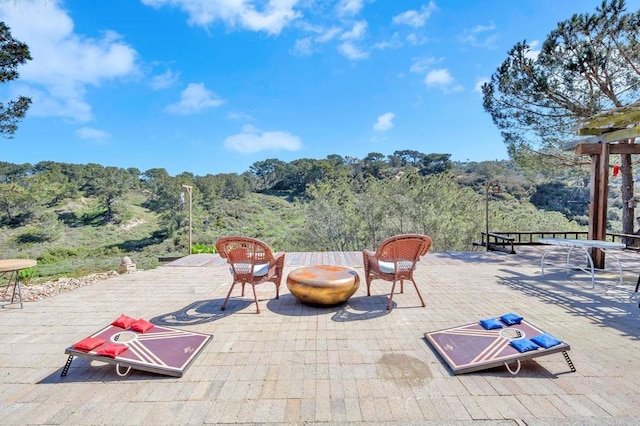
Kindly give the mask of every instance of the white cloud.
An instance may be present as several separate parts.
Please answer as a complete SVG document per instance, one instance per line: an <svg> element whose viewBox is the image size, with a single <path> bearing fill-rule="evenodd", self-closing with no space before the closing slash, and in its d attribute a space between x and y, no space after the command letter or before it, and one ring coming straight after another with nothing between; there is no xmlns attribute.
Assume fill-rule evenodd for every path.
<svg viewBox="0 0 640 426"><path fill-rule="evenodd" d="M76 133L81 139L97 141L101 141L105 139L112 137L110 134L104 131L97 129L89 127L83 127L76 130Z"/></svg>
<svg viewBox="0 0 640 426"><path fill-rule="evenodd" d="M428 86L446 86L452 84L454 80L447 69L436 69L438 70L433 70L427 73L425 77L425 83Z"/></svg>
<svg viewBox="0 0 640 426"><path fill-rule="evenodd" d="M477 25L470 30L474 33L479 33L496 30L496 26L494 22L492 22L488 25Z"/></svg>
<svg viewBox="0 0 640 426"><path fill-rule="evenodd" d="M86 122L93 119L91 107L86 100L87 85L98 86L104 82L137 74L137 52L122 40L118 34L112 31L105 31L100 39L91 38L74 33L74 24L67 12L60 7L59 0L43 1L0 2L0 20L8 24L13 36L28 45L33 59L20 68L20 83L26 87L34 101L29 112L34 115L65 117L81 122Z"/></svg>
<svg viewBox="0 0 640 426"><path fill-rule="evenodd" d="M387 49L396 49L401 48L403 44L398 33L394 33L390 39L383 41L375 43L373 46L374 49L382 50Z"/></svg>
<svg viewBox="0 0 640 426"><path fill-rule="evenodd" d="M410 68L410 72L415 73L424 73L440 60L432 56L428 57L420 57L412 59L412 64Z"/></svg>
<svg viewBox="0 0 640 426"><path fill-rule="evenodd" d="M330 41L336 37L341 31L341 29L336 27L326 29L322 30L318 37L316 37L316 41L323 43Z"/></svg>
<svg viewBox="0 0 640 426"><path fill-rule="evenodd" d="M364 37L368 25L366 21L359 21L355 23L350 31L345 31L341 36L341 40L354 40L361 39Z"/></svg>
<svg viewBox="0 0 640 426"><path fill-rule="evenodd" d="M336 7L336 12L339 17L348 16L352 16L358 14L361 10L363 6L363 0L340 0Z"/></svg>
<svg viewBox="0 0 640 426"><path fill-rule="evenodd" d="M285 131L263 131L250 125L246 125L239 134L227 137L224 142L224 147L230 150L242 153L253 153L271 150L281 150L296 151L301 148L301 142L300 138Z"/></svg>
<svg viewBox="0 0 640 426"><path fill-rule="evenodd" d="M253 117L248 114L242 112L234 111L230 111L227 113L227 117L231 120L240 121L249 121L253 120Z"/></svg>
<svg viewBox="0 0 640 426"><path fill-rule="evenodd" d="M343 31L337 27L326 28L317 26L305 25L303 29L308 32L314 33L318 35L297 39L291 51L292 54L303 56L312 55L316 50L316 45L324 44L329 42L336 38Z"/></svg>
<svg viewBox="0 0 640 426"><path fill-rule="evenodd" d="M151 84L152 88L157 90L166 88L171 86L175 84L179 81L179 73L170 70L166 70L163 74L156 75L152 77Z"/></svg>
<svg viewBox="0 0 640 426"><path fill-rule="evenodd" d="M217 96L216 94L205 88L204 83L190 83L181 93L181 97L180 101L174 104L167 106L165 110L170 113L185 115L198 112L208 108L215 107L222 105L225 101Z"/></svg>
<svg viewBox="0 0 640 426"><path fill-rule="evenodd" d="M314 47L313 39L309 37L301 39L297 39L292 50L292 53L298 55L302 56L306 56L311 55L314 51Z"/></svg>
<svg viewBox="0 0 640 426"><path fill-rule="evenodd" d="M438 9L436 5L433 1L430 1L428 5L422 5L419 11L417 10L409 10L397 15L392 18L392 22L395 24L402 24L410 26L416 28L422 27L426 24L426 20L430 17L431 13Z"/></svg>
<svg viewBox="0 0 640 426"><path fill-rule="evenodd" d="M379 131L386 131L392 129L394 126L393 120L396 114L389 112L384 114L383 114L378 117L376 122L373 127L374 130Z"/></svg>
<svg viewBox="0 0 640 426"><path fill-rule="evenodd" d="M428 88L439 88L447 92L455 92L463 90L463 87L459 85L454 85L455 81L447 69L437 69L429 72L426 74L424 81Z"/></svg>
<svg viewBox="0 0 640 426"><path fill-rule="evenodd" d="M353 43L349 42L344 42L338 46L338 51L342 54L349 59L354 60L364 59L368 57L368 53L363 51L356 47Z"/></svg>
<svg viewBox="0 0 640 426"><path fill-rule="evenodd" d="M238 26L251 31L263 31L269 34L278 35L285 26L299 18L303 15L294 9L299 0L270 0L264 1L244 0L141 0L143 4L158 8L166 5L178 7L187 13L189 25L208 27L216 21L221 21L229 27L234 27Z"/></svg>
<svg viewBox="0 0 640 426"><path fill-rule="evenodd" d="M474 91L479 93L482 94L482 86L490 81L490 79L485 77L482 77L477 79L473 89Z"/></svg>
<svg viewBox="0 0 640 426"><path fill-rule="evenodd" d="M488 33L492 33L496 28L496 24L492 22L488 25L477 25L471 29L465 30L462 36L458 37L462 42L467 43L475 47L480 47L491 48L495 47L496 42L499 38L494 34L485 34Z"/></svg>
<svg viewBox="0 0 640 426"><path fill-rule="evenodd" d="M411 33L407 35L406 40L413 45L421 45L426 44L428 40L426 36L420 35L413 33Z"/></svg>

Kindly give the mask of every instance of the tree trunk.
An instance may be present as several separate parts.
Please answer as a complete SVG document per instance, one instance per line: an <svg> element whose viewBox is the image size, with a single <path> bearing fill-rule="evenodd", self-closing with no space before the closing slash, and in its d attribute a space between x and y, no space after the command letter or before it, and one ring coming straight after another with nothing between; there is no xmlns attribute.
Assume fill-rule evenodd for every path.
<svg viewBox="0 0 640 426"><path fill-rule="evenodd" d="M634 234L634 202L628 202L634 198L634 186L632 164L631 154L621 154L621 165L620 169L621 177L621 197L623 202L622 213L622 233L627 234Z"/></svg>

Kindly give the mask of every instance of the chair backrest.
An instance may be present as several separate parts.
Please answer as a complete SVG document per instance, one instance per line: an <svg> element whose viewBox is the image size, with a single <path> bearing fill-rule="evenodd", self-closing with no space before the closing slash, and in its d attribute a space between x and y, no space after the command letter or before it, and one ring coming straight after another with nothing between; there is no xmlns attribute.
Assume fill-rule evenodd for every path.
<svg viewBox="0 0 640 426"><path fill-rule="evenodd" d="M424 255L428 252L432 244L431 238L425 235L417 234L400 234L387 239L380 243L376 251L375 256L378 260L389 262L407 261L416 262Z"/></svg>
<svg viewBox="0 0 640 426"><path fill-rule="evenodd" d="M228 263L232 264L239 263L249 263L253 265L268 263L274 259L272 251L268 245L260 240L251 237L233 236L220 238L216 241L215 246L218 253L221 257L226 258Z"/></svg>

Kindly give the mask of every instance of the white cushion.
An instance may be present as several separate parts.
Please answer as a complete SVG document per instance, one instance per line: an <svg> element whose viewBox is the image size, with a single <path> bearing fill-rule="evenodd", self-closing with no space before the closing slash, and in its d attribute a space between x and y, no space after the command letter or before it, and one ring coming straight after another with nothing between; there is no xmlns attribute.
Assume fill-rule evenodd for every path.
<svg viewBox="0 0 640 426"><path fill-rule="evenodd" d="M395 272L394 263L392 262L378 261L378 265L381 272L388 274L392 274ZM399 271L403 271L410 270L413 265L413 261L400 261L397 263Z"/></svg>
<svg viewBox="0 0 640 426"><path fill-rule="evenodd" d="M267 275L269 268L269 263L254 265L253 276L256 277L261 277ZM251 270L251 263L235 263L233 267L237 270L235 271L247 273ZM230 272L233 273L233 268Z"/></svg>

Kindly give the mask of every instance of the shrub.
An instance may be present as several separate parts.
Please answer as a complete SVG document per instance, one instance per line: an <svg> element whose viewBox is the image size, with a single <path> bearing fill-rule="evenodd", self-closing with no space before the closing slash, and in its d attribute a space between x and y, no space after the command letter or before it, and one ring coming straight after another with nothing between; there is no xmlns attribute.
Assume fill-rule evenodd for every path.
<svg viewBox="0 0 640 426"><path fill-rule="evenodd" d="M15 238L16 244L34 244L54 241L59 238L60 232L58 228L54 227L47 227L43 228L38 226L27 227L21 234L18 234Z"/></svg>
<svg viewBox="0 0 640 426"><path fill-rule="evenodd" d="M196 243L192 246L191 251L192 254L207 253L216 253L216 250L214 246L209 246L205 244L200 243Z"/></svg>
<svg viewBox="0 0 640 426"><path fill-rule="evenodd" d="M36 272L34 268L27 268L19 271L18 274L19 279L22 283L26 285L27 284L36 276Z"/></svg>
<svg viewBox="0 0 640 426"><path fill-rule="evenodd" d="M77 257L82 253L82 250L75 248L54 247L45 252L37 257L37 261L42 264L49 264L53 263L70 258Z"/></svg>

